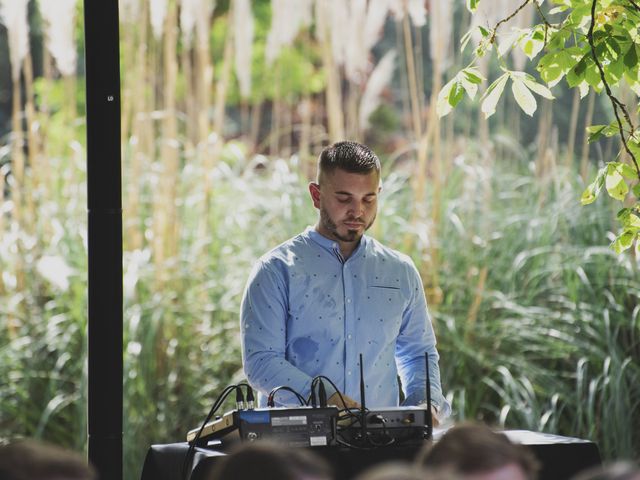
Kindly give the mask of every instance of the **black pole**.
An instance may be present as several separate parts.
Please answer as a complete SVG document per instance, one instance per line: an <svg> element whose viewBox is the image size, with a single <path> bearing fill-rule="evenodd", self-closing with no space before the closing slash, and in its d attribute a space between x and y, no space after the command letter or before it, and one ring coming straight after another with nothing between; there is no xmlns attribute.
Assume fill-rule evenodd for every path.
<svg viewBox="0 0 640 480"><path fill-rule="evenodd" d="M121 125L120 110L119 25L118 0L84 0L86 85L87 137L88 241L88 450L89 460L97 469L101 480L121 480L123 475L122 446L123 388L123 299L122 276L122 220L120 132Z"/></svg>

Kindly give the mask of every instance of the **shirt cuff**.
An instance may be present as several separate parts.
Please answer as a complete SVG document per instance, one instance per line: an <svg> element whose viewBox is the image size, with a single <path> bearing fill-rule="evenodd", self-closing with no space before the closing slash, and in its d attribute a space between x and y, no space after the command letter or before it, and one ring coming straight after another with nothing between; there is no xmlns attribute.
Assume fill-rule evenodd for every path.
<svg viewBox="0 0 640 480"><path fill-rule="evenodd" d="M431 403L436 409L438 419L443 419L449 417L451 413L451 407L448 401L442 395L432 391ZM427 406L427 400L424 396L424 392L415 392L406 398L402 404L406 406Z"/></svg>

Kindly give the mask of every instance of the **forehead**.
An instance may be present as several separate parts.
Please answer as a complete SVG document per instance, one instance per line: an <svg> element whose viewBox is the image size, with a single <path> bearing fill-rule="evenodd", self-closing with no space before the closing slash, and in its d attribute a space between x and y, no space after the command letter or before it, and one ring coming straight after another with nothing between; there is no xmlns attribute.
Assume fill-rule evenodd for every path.
<svg viewBox="0 0 640 480"><path fill-rule="evenodd" d="M337 192L362 193L377 193L380 185L380 176L378 172L374 170L367 173L353 173L340 169L336 169L332 171L323 173L320 182L321 186L325 186L330 189Z"/></svg>

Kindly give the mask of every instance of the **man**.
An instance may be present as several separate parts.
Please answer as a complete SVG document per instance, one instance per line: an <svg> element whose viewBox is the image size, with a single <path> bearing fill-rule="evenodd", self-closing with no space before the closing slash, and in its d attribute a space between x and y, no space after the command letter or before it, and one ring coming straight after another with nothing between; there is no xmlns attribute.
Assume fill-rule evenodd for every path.
<svg viewBox="0 0 640 480"><path fill-rule="evenodd" d="M340 142L325 148L319 157L317 179L308 186L314 207L319 210L318 223L263 256L255 266L248 281L241 307L241 333L244 370L249 381L259 392L259 406L266 406L266 395L277 386L287 386L308 399L313 376L323 375L331 379L342 395L328 387L329 405L356 407L360 401L359 354L363 355L366 407L396 407L399 402L398 373L401 379L405 405L426 405L426 378L425 351L429 358L432 407L441 417L448 415L450 408L442 394L435 337L428 313L421 279L410 257L385 247L365 234L375 220L380 189L380 160L368 147L354 142ZM279 391L274 402L280 405L297 405L296 396Z"/></svg>
<svg viewBox="0 0 640 480"><path fill-rule="evenodd" d="M418 463L425 467L449 471L460 476L463 480L535 480L539 469L539 465L533 454L526 446L512 443L504 434L495 432L485 425L469 423L456 426L447 431L439 441L427 447L419 456Z"/></svg>

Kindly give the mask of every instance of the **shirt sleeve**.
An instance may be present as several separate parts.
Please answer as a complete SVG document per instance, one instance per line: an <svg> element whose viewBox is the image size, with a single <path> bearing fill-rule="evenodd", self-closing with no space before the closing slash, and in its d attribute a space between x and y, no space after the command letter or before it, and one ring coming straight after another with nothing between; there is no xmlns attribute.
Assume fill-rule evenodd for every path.
<svg viewBox="0 0 640 480"><path fill-rule="evenodd" d="M404 405L417 405L426 403L426 371L425 352L428 356L431 391L431 403L437 408L439 416L443 418L450 414L451 407L442 394L439 365L439 356L436 346L436 340L434 331L428 311L423 285L415 266L411 265L408 273L410 278L411 292L410 301L403 314L401 327L396 346L396 360L405 396Z"/></svg>
<svg viewBox="0 0 640 480"><path fill-rule="evenodd" d="M287 386L307 399L312 378L294 366L285 359L286 345L286 326L288 307L287 291L283 276L273 271L271 266L260 260L253 269L244 292L240 313L242 356L245 375L252 386L265 396L273 389L279 386ZM292 394L284 390L278 392L274 399L277 405L299 405L297 398Z"/></svg>

